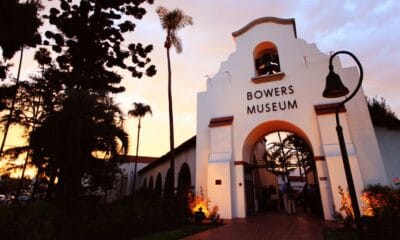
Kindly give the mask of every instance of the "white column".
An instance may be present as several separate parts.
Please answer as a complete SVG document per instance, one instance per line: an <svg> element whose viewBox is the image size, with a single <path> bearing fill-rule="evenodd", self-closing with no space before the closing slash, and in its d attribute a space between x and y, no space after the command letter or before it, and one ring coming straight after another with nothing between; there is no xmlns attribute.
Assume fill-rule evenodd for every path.
<svg viewBox="0 0 400 240"><path fill-rule="evenodd" d="M329 175L329 181L331 188L334 206L337 211L341 206L341 196L338 187L341 186L348 193L347 183L341 154L336 131L336 123L335 114L325 114L323 115L318 115L318 121L321 137L323 151L325 155L327 168ZM359 206L361 211L362 202L360 198L364 185L360 169L359 163L350 135L347 121L345 117L345 113L340 113L340 121L343 131L353 179L356 191Z"/></svg>
<svg viewBox="0 0 400 240"><path fill-rule="evenodd" d="M216 204L219 208L219 212L222 218L232 219L232 205L231 182L231 173L232 145L231 125L223 125L225 126L210 127L210 154L208 162L207 194L210 201L209 205L211 208Z"/></svg>

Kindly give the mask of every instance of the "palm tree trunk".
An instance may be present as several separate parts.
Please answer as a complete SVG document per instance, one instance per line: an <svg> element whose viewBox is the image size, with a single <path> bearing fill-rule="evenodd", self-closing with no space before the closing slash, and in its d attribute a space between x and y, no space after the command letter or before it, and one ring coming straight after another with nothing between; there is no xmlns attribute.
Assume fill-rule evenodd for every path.
<svg viewBox="0 0 400 240"><path fill-rule="evenodd" d="M171 80L171 71L170 52L170 48L167 48L167 52L168 72L168 92L169 112L169 120L170 140L170 167L172 179L172 192L174 192L174 180L175 176L174 171L175 164L174 153L174 134L173 113L172 97Z"/></svg>
<svg viewBox="0 0 400 240"><path fill-rule="evenodd" d="M280 141L280 146L279 146L281 151L283 162L285 174L286 179L287 177L287 182L290 183L289 176L289 174L287 164L286 153L285 155L282 139L279 131L276 133L278 133L279 143Z"/></svg>
<svg viewBox="0 0 400 240"><path fill-rule="evenodd" d="M303 181L303 177L301 169L301 165L300 161L297 147L295 147L297 162L299 170L300 177L300 181Z"/></svg>
<svg viewBox="0 0 400 240"><path fill-rule="evenodd" d="M27 150L27 154L24 163L21 175L19 181L15 198L18 203L18 199L21 193L21 192L23 185L24 178L26 169L28 162L30 154L31 145L30 143Z"/></svg>
<svg viewBox="0 0 400 240"><path fill-rule="evenodd" d="M303 168L304 176L305 174L305 179L306 183L308 183L308 179L307 174L306 164L304 162L304 157L302 153L301 155L301 164Z"/></svg>
<svg viewBox="0 0 400 240"><path fill-rule="evenodd" d="M136 195L135 194L136 182L137 171L138 155L139 146L140 134L141 123L141 119L139 116L138 125L137 141L136 154L134 169L133 183L132 190L132 196Z"/></svg>
<svg viewBox="0 0 400 240"><path fill-rule="evenodd" d="M0 157L3 153L3 152L6 140L11 122L12 117L16 100L19 84L19 81L22 63L23 55L23 45L21 48L19 64L18 69L16 82L15 87L16 87L15 91L15 95L12 101L12 102L9 115L8 116L3 137L0 149Z"/></svg>
<svg viewBox="0 0 400 240"><path fill-rule="evenodd" d="M27 150L27 154L24 163L19 183L17 190L16 196L15 196L18 202L18 198L21 192L21 190L23 186L23 182L26 169L30 155L31 149L31 141L29 141L28 149ZM39 94L39 96L38 105L33 107L33 122L32 131L30 132L34 132L36 128L37 117L39 109L41 99ZM36 107L38 108L35 108Z"/></svg>

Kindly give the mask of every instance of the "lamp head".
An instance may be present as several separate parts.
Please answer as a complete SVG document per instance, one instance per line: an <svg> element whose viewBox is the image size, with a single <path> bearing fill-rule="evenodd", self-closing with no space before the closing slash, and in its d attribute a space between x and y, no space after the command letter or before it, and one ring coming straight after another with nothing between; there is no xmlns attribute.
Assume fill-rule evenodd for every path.
<svg viewBox="0 0 400 240"><path fill-rule="evenodd" d="M334 73L332 65L329 68L329 73L326 78L326 86L324 91L323 92L323 97L328 98L335 98L344 96L348 94L349 92L348 87L344 86L338 74Z"/></svg>

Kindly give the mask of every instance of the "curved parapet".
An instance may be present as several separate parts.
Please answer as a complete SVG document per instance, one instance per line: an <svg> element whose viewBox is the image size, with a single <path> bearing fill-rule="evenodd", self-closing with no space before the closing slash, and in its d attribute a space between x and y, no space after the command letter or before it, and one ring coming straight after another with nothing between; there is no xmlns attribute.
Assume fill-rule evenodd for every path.
<svg viewBox="0 0 400 240"><path fill-rule="evenodd" d="M232 35L233 37L237 37L246 32L253 27L260 24L265 23L274 23L278 24L289 25L289 24L293 25L293 29L295 38L297 38L297 36L295 20L294 18L290 18L286 19L273 17L261 17L263 18L259 18L252 21L242 28L237 31L233 32Z"/></svg>

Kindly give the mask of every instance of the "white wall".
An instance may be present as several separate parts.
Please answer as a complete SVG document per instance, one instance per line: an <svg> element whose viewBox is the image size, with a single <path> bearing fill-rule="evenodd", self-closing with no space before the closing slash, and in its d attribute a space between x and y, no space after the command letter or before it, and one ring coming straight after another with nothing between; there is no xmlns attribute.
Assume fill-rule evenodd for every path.
<svg viewBox="0 0 400 240"><path fill-rule="evenodd" d="M123 178L121 179L126 179L126 183L122 183L125 187L125 189L121 189L121 193L123 196L127 196L132 195L133 185L134 171L134 167L135 163L133 162L129 162L127 163L123 163L119 165L119 167L122 172ZM137 171L138 171L148 165L144 163L138 163L137 166ZM135 186L136 190L140 188L140 182L138 174L137 175Z"/></svg>
<svg viewBox="0 0 400 240"><path fill-rule="evenodd" d="M212 133L208 125L211 119L227 116L233 116L232 131L232 141L223 144L231 144L232 156L230 160L232 193L227 201L232 202L232 217L245 217L244 202L244 192L238 183L243 182L243 166L233 164L237 162L250 162L250 156L244 151L257 142L255 138L254 129L267 131L271 129L270 124L276 124L275 130L285 130L297 129L308 141L311 146L315 156L325 156L328 150L327 145L331 144L338 146L335 129L334 114L327 115L328 120L325 124L320 123L314 109L315 105L337 102L341 99L326 99L321 96L325 85L325 79L328 72L328 64L329 56L321 52L315 45L294 37L293 26L289 24L284 25L272 22L267 22L256 25L234 39L236 43L236 51L231 54L226 61L221 63L220 69L214 77L207 80L207 90L198 94L196 169L196 188L202 186L211 201L219 196L213 196L214 191L207 191L208 178L212 177L208 166L214 142L221 137ZM361 90L355 98L346 105L348 112L342 115L346 126L345 131L347 142L352 149L353 153L351 160L358 188L361 189L365 183L387 183L386 176L373 130L367 111L364 94ZM285 75L282 80L261 83L257 84L251 81L255 74L253 51L256 46L265 41L272 42L277 46L281 68ZM326 176L328 180L321 183L321 196L323 200L325 218L330 220L332 211L332 197L338 195L336 190L330 188L333 177L327 176L338 169L323 161L317 164L318 175ZM295 109L248 114L247 106L262 105L267 103L296 101L297 105ZM358 80L358 73L356 68L342 68L338 57L334 59L335 70L342 78L343 82L352 90ZM293 90L292 94L281 94L277 96L248 99L248 93L290 86ZM339 156L339 147L334 147L329 150L329 154ZM325 130L328 137L321 137L321 127ZM338 183L343 184L343 174L339 175ZM260 136L268 132L261 132Z"/></svg>
<svg viewBox="0 0 400 240"><path fill-rule="evenodd" d="M400 130L393 129L389 129L382 127L375 127L375 131L378 141L380 150L382 155L383 161L388 178L389 182L393 184L393 178L400 178Z"/></svg>
<svg viewBox="0 0 400 240"><path fill-rule="evenodd" d="M196 184L195 183L195 178L196 174L195 169L196 162L195 161L195 153L196 151L194 146L191 146L184 151L179 154L175 155L175 172L174 170L175 176L175 187L177 187L178 181L178 175L182 165L186 162L190 168L191 180L192 185ZM147 185L148 187L150 177L153 177L153 188L155 185L158 173L162 174L161 175L162 181L162 189L164 189L165 180L167 172L170 166L170 161L166 161L161 164L149 170L144 173L139 175L139 187L143 186L144 182L146 178Z"/></svg>

